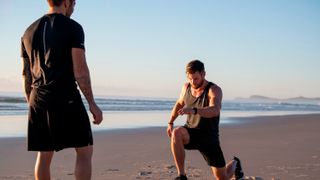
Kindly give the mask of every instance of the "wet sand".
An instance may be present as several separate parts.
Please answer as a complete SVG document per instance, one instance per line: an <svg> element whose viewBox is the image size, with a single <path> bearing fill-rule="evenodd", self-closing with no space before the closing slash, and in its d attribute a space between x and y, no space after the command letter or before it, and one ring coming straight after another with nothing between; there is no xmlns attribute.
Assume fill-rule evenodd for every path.
<svg viewBox="0 0 320 180"><path fill-rule="evenodd" d="M236 124L223 124L220 128L220 138L226 161L229 161L235 155L240 157L245 173L246 179L263 179L268 180L272 179L291 180L297 179L304 180L319 179L320 173L320 114L312 115L299 115L273 116L242 118L235 118ZM148 128L102 131L94 133L93 179L98 180L113 179L111 180L140 179L173 179L176 175L176 171L170 149L169 139L166 134L166 127L153 127ZM36 152L28 152L26 149L26 138L0 138L0 179L33 179L33 169L36 156ZM66 149L55 154L52 164L52 179L74 179L73 172L75 158L74 149ZM208 180L213 178L210 169L206 164L201 155L196 151L187 151L186 156L186 162L187 174L190 179Z"/></svg>

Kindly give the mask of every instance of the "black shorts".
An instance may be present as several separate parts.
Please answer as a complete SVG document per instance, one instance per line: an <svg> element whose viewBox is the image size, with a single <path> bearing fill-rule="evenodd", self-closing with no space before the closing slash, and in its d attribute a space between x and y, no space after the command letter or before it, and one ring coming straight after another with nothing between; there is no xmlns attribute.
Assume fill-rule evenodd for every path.
<svg viewBox="0 0 320 180"><path fill-rule="evenodd" d="M69 98L61 98L57 97L58 100L50 101L44 101L40 99L34 91L30 97L28 121L28 151L58 151L65 148L76 147L82 147L90 145L93 145L93 141L89 118L81 98L80 94L76 94L68 97Z"/></svg>
<svg viewBox="0 0 320 180"><path fill-rule="evenodd" d="M220 145L218 138L214 138L202 132L201 130L192 128L184 127L188 132L190 139L189 144L184 145L184 148L188 150L199 150L209 166L212 166L218 168L225 167L226 163L225 162L224 156L222 151Z"/></svg>

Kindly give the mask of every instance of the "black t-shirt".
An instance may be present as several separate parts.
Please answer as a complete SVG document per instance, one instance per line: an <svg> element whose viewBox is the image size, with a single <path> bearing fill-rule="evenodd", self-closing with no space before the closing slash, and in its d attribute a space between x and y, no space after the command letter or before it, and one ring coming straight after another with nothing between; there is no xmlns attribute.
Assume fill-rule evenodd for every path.
<svg viewBox="0 0 320 180"><path fill-rule="evenodd" d="M80 48L84 49L84 33L80 24L73 20L61 14L47 14L37 20L29 26L22 37L21 48L21 56L25 61L29 61L32 80L32 88L42 89L47 91L72 89L76 88L75 78L73 72L72 54L71 52L72 48Z"/></svg>

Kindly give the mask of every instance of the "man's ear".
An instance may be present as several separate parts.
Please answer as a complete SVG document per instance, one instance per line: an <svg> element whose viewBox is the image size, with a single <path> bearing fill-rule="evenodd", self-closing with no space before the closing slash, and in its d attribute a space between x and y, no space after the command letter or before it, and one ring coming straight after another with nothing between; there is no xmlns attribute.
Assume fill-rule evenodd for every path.
<svg viewBox="0 0 320 180"><path fill-rule="evenodd" d="M63 6L64 6L66 10L68 6L67 1L68 0L64 0L63 2Z"/></svg>
<svg viewBox="0 0 320 180"><path fill-rule="evenodd" d="M206 71L202 71L201 74L204 78L206 74Z"/></svg>

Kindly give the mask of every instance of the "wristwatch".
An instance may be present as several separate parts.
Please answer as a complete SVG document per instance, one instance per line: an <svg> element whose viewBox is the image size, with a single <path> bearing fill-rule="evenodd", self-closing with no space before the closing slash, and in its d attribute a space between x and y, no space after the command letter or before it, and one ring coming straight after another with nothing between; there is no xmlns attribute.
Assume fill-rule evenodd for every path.
<svg viewBox="0 0 320 180"><path fill-rule="evenodd" d="M197 114L197 110L199 110L195 107L193 108L194 114Z"/></svg>

